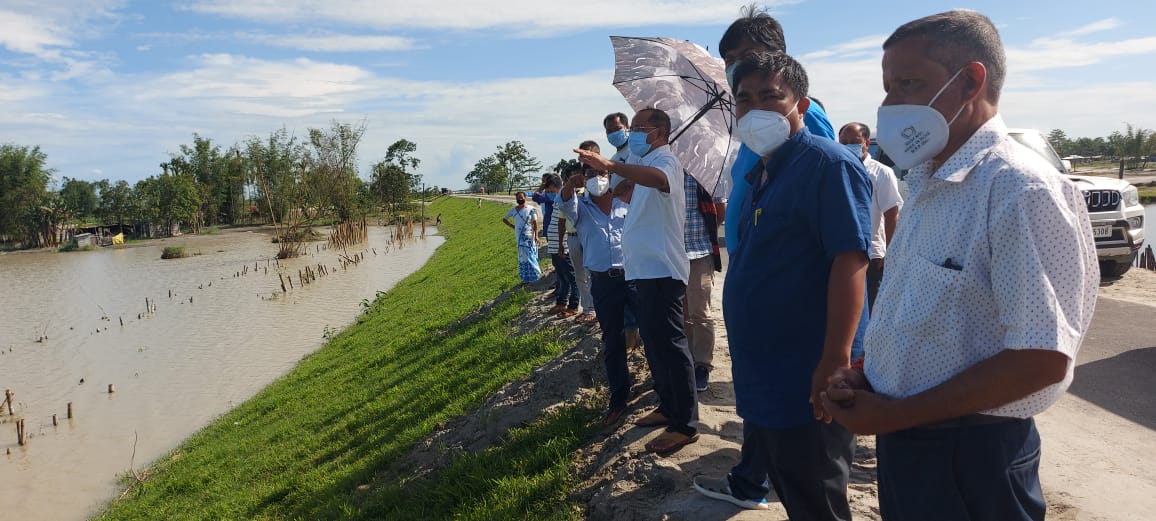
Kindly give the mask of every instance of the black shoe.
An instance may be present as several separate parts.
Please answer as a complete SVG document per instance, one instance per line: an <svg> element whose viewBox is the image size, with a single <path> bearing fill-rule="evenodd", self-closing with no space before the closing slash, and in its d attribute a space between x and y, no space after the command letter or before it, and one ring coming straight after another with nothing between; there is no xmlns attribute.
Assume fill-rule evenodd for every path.
<svg viewBox="0 0 1156 521"><path fill-rule="evenodd" d="M709 386L709 368L705 366L695 366L694 374L696 391L703 392L707 390Z"/></svg>

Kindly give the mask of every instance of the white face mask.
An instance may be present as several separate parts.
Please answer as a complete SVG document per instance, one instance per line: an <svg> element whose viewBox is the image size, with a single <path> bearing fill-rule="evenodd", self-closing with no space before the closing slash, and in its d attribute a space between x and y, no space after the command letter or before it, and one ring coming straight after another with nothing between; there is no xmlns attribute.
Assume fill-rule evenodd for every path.
<svg viewBox="0 0 1156 521"><path fill-rule="evenodd" d="M948 80L927 105L913 105L909 104L880 106L877 113L877 143L892 160L899 169L910 169L935 157L944 149L950 136L950 126L963 110L962 104L949 123L937 109L930 107L962 71L962 67Z"/></svg>
<svg viewBox="0 0 1156 521"><path fill-rule="evenodd" d="M608 178L603 176L597 176L587 180L585 187L588 194L594 197L598 197L604 195L609 188L610 183Z"/></svg>
<svg viewBox="0 0 1156 521"><path fill-rule="evenodd" d="M778 112L755 109L748 112L738 121L735 133L741 142L761 157L766 157L788 140L791 134L791 127L787 118ZM797 105L787 116L797 111Z"/></svg>

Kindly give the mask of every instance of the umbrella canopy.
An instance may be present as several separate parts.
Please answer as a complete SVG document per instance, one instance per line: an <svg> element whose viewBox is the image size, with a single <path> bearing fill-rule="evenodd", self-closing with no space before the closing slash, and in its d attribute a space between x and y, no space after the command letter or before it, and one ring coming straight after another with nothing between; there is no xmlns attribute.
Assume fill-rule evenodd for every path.
<svg viewBox="0 0 1156 521"><path fill-rule="evenodd" d="M734 119L734 102L726 81L725 71L720 60L712 57L706 50L692 42L661 38L615 36L611 38L615 56L615 73L613 83L635 111L650 107L664 110L672 120L671 149L683 166L708 192L713 194L732 163L739 144L733 137Z"/></svg>

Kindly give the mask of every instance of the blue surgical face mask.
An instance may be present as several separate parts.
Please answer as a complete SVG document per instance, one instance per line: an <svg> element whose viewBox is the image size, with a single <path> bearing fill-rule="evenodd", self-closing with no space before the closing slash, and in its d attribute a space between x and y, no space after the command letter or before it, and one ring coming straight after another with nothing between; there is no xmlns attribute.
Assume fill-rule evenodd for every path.
<svg viewBox="0 0 1156 521"><path fill-rule="evenodd" d="M863 159L862 143L853 143L851 144L844 144L844 146L848 148L854 156L858 158Z"/></svg>
<svg viewBox="0 0 1156 521"><path fill-rule="evenodd" d="M620 148L627 143L629 133L624 129L620 129L607 135L607 139L610 144L616 148Z"/></svg>
<svg viewBox="0 0 1156 521"><path fill-rule="evenodd" d="M651 145L647 143L648 133L639 131L635 131L630 133L628 140L630 152L635 155L641 157L646 155L651 150Z"/></svg>

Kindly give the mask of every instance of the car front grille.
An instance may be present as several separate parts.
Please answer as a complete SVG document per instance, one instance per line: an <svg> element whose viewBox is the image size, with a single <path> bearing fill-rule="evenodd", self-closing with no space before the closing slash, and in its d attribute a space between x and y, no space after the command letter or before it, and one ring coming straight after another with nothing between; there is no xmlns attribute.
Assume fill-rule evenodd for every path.
<svg viewBox="0 0 1156 521"><path fill-rule="evenodd" d="M1120 200L1120 192L1113 190L1090 190L1083 192L1087 206L1088 212L1095 212L1114 211L1119 208Z"/></svg>

